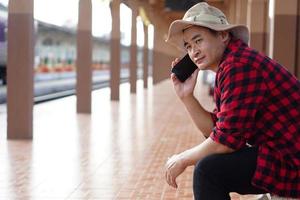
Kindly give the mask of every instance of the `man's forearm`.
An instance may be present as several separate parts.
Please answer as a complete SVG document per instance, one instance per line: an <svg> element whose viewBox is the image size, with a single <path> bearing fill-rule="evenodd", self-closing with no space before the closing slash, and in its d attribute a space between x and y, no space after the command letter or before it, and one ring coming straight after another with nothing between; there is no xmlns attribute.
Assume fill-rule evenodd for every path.
<svg viewBox="0 0 300 200"><path fill-rule="evenodd" d="M210 133L211 132L213 127L213 122L210 113L203 108L198 101L194 96L188 96L190 97L186 97L181 101L183 102L193 121L197 127L204 135L204 136L209 137Z"/></svg>
<svg viewBox="0 0 300 200"><path fill-rule="evenodd" d="M205 141L197 146L194 147L181 153L182 155L182 160L185 166L189 166L194 165L200 160L201 160L205 157L210 155L215 154L230 153L234 151L234 150L222 144L218 143L214 141L210 138L207 138Z"/></svg>

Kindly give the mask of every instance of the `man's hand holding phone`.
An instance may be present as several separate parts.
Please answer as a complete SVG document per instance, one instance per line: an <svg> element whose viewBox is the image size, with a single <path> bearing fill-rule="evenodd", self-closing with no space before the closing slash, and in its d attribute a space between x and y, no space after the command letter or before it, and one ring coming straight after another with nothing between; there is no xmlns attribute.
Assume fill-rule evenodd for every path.
<svg viewBox="0 0 300 200"><path fill-rule="evenodd" d="M193 96L193 93L196 83L199 70L195 64L191 60L187 54L186 56L181 59L177 58L172 62L172 67L171 80L172 80L175 91L179 98L183 100L185 98L191 96Z"/></svg>

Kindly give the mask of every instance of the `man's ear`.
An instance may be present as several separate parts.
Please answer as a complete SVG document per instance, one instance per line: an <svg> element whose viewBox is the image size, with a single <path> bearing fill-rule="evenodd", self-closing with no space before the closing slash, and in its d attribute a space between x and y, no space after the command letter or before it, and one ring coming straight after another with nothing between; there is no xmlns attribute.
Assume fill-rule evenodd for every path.
<svg viewBox="0 0 300 200"><path fill-rule="evenodd" d="M220 31L219 33L220 39L221 37L222 42L226 43L230 38L230 33L227 31Z"/></svg>

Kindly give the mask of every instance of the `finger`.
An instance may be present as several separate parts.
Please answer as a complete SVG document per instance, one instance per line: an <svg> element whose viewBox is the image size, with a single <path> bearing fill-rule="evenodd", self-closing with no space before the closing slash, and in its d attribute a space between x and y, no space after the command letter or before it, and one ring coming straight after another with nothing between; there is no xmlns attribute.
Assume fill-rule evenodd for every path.
<svg viewBox="0 0 300 200"><path fill-rule="evenodd" d="M168 157L167 163L166 164L167 168L169 168L175 164L177 159L177 155L172 155L174 156Z"/></svg>
<svg viewBox="0 0 300 200"><path fill-rule="evenodd" d="M176 178L177 177L172 174L172 173L174 169L174 167L173 167L175 163L176 162L172 162L172 164L171 162L169 167L168 165L167 176L169 185L175 188L177 188Z"/></svg>
<svg viewBox="0 0 300 200"><path fill-rule="evenodd" d="M166 181L168 185L170 185L169 180L168 172L169 174L169 172L167 168L167 165L165 165L165 181Z"/></svg>
<svg viewBox="0 0 300 200"><path fill-rule="evenodd" d="M174 180L174 188L176 188L177 190L178 186L176 181L176 177Z"/></svg>
<svg viewBox="0 0 300 200"><path fill-rule="evenodd" d="M171 75L171 79L175 85L176 84L180 82L179 81L175 74L173 72Z"/></svg>
<svg viewBox="0 0 300 200"><path fill-rule="evenodd" d="M171 65L172 69L175 65L175 61L172 61Z"/></svg>
<svg viewBox="0 0 300 200"><path fill-rule="evenodd" d="M170 158L172 157L168 157L166 163L165 167L166 166L167 166L170 161Z"/></svg>
<svg viewBox="0 0 300 200"><path fill-rule="evenodd" d="M173 178L171 174L172 173L171 169L168 168L166 171L166 177L167 175L166 179L167 177L167 182L170 186L174 187L175 186L173 180Z"/></svg>
<svg viewBox="0 0 300 200"><path fill-rule="evenodd" d="M177 188L177 185L175 179L171 174L170 172L169 174L169 178L170 186L174 187L172 188Z"/></svg>
<svg viewBox="0 0 300 200"><path fill-rule="evenodd" d="M170 77L172 81L176 79L176 76L173 72L172 74L171 72Z"/></svg>
<svg viewBox="0 0 300 200"><path fill-rule="evenodd" d="M173 74L172 72L171 77L173 81L178 81L179 81L179 80L174 72Z"/></svg>
<svg viewBox="0 0 300 200"><path fill-rule="evenodd" d="M180 59L178 58L174 58L176 59L172 61L171 66L173 67L178 63Z"/></svg>
<svg viewBox="0 0 300 200"><path fill-rule="evenodd" d="M168 184L168 182L167 171L165 171L165 179Z"/></svg>
<svg viewBox="0 0 300 200"><path fill-rule="evenodd" d="M175 160L171 158L171 160L170 158L167 162L167 169L169 169L177 162L173 161Z"/></svg>
<svg viewBox="0 0 300 200"><path fill-rule="evenodd" d="M171 80L176 79L176 75L173 73L171 73L171 77L173 79Z"/></svg>
<svg viewBox="0 0 300 200"><path fill-rule="evenodd" d="M171 179L171 177L169 171L167 173L167 181L168 185L172 186Z"/></svg>
<svg viewBox="0 0 300 200"><path fill-rule="evenodd" d="M166 163L168 163L172 160L173 156L169 157L168 156Z"/></svg>
<svg viewBox="0 0 300 200"><path fill-rule="evenodd" d="M178 187L176 181L176 177L173 177L171 174L171 179L172 185L175 189L176 188Z"/></svg>

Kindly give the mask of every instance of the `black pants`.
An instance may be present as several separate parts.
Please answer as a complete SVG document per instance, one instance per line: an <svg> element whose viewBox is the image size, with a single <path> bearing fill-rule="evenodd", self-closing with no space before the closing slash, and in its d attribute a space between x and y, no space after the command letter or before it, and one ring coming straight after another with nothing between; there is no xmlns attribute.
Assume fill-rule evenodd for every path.
<svg viewBox="0 0 300 200"><path fill-rule="evenodd" d="M195 200L230 200L229 192L236 192L240 194L259 194L268 193L265 191L257 188L251 185L251 179L254 174L256 166L257 152L257 148L250 147L228 154L216 154L209 156L198 162L195 167L193 181L193 188L194 192Z"/></svg>

